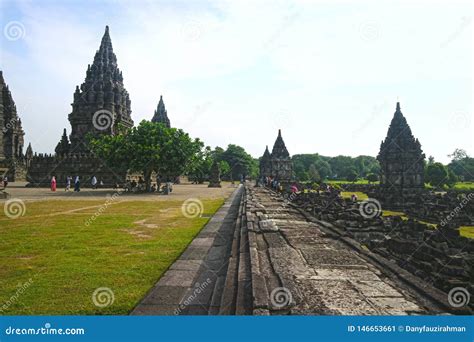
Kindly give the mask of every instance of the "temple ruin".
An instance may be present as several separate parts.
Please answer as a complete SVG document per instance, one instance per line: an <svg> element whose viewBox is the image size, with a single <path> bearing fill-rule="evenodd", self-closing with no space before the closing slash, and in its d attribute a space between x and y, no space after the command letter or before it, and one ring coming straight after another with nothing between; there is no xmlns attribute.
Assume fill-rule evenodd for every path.
<svg viewBox="0 0 474 342"><path fill-rule="evenodd" d="M97 158L88 149L88 139L104 134L115 134L120 127L127 128L133 127L133 121L131 117L131 103L129 95L124 86L122 73L118 68L116 56L113 49L108 26L106 28L99 49L96 53L92 65L88 65L85 80L80 87L76 86L72 106L72 111L68 116L71 126L71 132L69 139L65 128L53 155L49 154L34 154L28 173L28 181L33 185L48 185L52 176L56 176L58 183L65 183L68 176L78 176L87 184L93 175L107 187L124 181L127 170L110 169L104 162Z"/></svg>
<svg viewBox="0 0 474 342"><path fill-rule="evenodd" d="M378 197L382 200L385 207L400 208L404 208L411 205L416 201L415 197L423 191L424 187L424 162L425 156L421 148L420 142L414 137L405 117L403 115L400 108L400 103L397 103L395 114L390 124L386 138L381 144L380 151L377 157L381 167L380 184L380 193Z"/></svg>
<svg viewBox="0 0 474 342"><path fill-rule="evenodd" d="M260 161L260 177L270 177L284 183L290 182L293 178L293 166L291 158L289 153L284 142L281 133L279 129L277 138L272 149L271 155L267 146L265 151Z"/></svg>
<svg viewBox="0 0 474 342"><path fill-rule="evenodd" d="M24 138L24 132L22 126L21 120L18 116L16 106L8 86L4 79L2 70L0 72L0 127L2 127L0 134L0 165L1 175L7 176L10 181L18 181L25 180L26 176L26 155L23 154Z"/></svg>

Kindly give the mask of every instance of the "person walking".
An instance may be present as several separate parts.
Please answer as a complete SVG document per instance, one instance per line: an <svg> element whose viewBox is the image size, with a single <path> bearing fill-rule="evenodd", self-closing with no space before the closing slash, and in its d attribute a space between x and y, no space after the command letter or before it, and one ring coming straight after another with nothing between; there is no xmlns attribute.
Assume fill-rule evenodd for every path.
<svg viewBox="0 0 474 342"><path fill-rule="evenodd" d="M80 181L79 176L76 176L74 184L74 190L75 192L79 192L80 190Z"/></svg>
<svg viewBox="0 0 474 342"><path fill-rule="evenodd" d="M92 189L97 189L97 178L94 176L96 175L94 175L91 180Z"/></svg>
<svg viewBox="0 0 474 342"><path fill-rule="evenodd" d="M52 176L51 183L51 191L55 192L56 190L57 183L56 180L55 176Z"/></svg>
<svg viewBox="0 0 474 342"><path fill-rule="evenodd" d="M8 178L6 175L3 179L3 183L4 189L6 189L8 184Z"/></svg>
<svg viewBox="0 0 474 342"><path fill-rule="evenodd" d="M67 176L66 181L66 186L65 191L70 191L71 184L72 178L71 176Z"/></svg>

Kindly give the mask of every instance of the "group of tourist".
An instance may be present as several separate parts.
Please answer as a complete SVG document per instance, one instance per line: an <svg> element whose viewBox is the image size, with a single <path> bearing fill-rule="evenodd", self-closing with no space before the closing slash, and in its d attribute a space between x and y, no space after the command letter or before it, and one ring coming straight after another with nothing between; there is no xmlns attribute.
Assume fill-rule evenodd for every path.
<svg viewBox="0 0 474 342"><path fill-rule="evenodd" d="M146 192L147 188L145 182L142 177L138 177L138 181L134 179L128 178L122 187L125 192ZM157 182L152 184L151 185L148 191L151 192L158 192L167 195L173 191L173 183L170 181L166 181L161 187L161 181L157 176ZM74 192L80 192L81 188L81 181L79 176L75 177L73 182L73 177L67 175L65 185L65 191L70 191L72 184L74 184ZM104 186L103 180L98 180L95 175L91 177L90 183L92 189L96 189ZM50 186L51 191L55 192L57 189L57 180L55 176L52 176ZM7 187L8 181L7 177L4 177L3 182L5 188ZM118 183L113 187L116 189L122 188Z"/></svg>
<svg viewBox="0 0 474 342"><path fill-rule="evenodd" d="M137 182L135 179L126 178L127 179L123 187L124 192L157 192L162 194L167 195L173 191L173 182L167 181L161 186L161 178L157 176L156 183L152 183L149 189L147 190L146 184L142 177L139 177Z"/></svg>
<svg viewBox="0 0 474 342"><path fill-rule="evenodd" d="M98 185L103 186L104 184L102 180L98 181L95 175L91 177L91 185L92 189L97 189ZM80 178L81 177L77 176L74 179L74 192L80 192L81 182L80 183ZM65 191L70 191L72 183L73 177L69 176L66 177ZM51 191L55 192L57 188L57 181L55 176L52 176L50 184Z"/></svg>

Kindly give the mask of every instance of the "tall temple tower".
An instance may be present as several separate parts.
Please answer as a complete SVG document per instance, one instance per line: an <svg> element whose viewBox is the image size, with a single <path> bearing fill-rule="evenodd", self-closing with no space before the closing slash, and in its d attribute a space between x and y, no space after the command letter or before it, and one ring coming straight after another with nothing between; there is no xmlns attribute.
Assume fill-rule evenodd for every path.
<svg viewBox="0 0 474 342"><path fill-rule="evenodd" d="M106 28L99 49L95 55L93 64L88 66L84 83L76 89L69 119L72 129L69 140L65 128L60 140L55 149L55 154L34 154L29 164L27 177L31 186L48 186L51 179L55 175L58 184L65 184L68 177L80 177L83 186L90 186L90 181L93 176L107 186L113 186L118 183L123 183L126 177L127 170L121 167L112 167L90 152L87 144L88 135L97 136L104 134L115 134L119 126L126 128L134 127L131 117L131 102L127 91L124 86L122 74L117 65L117 59L113 51L108 25Z"/></svg>
<svg viewBox="0 0 474 342"><path fill-rule="evenodd" d="M10 181L21 180L26 178L26 167L24 164L23 148L24 144L24 132L22 126L21 120L18 116L16 106L8 86L5 82L2 71L0 71L0 166L3 170L0 175L7 171L6 175L8 176Z"/></svg>
<svg viewBox="0 0 474 342"><path fill-rule="evenodd" d="M157 108L154 113L154 115L151 121L156 123L157 122L165 124L165 126L169 128L171 127L169 117L168 119L167 113L162 96L160 96L160 99Z"/></svg>
<svg viewBox="0 0 474 342"><path fill-rule="evenodd" d="M396 111L389 127L386 139L382 141L379 154L376 159L380 162L381 168L380 187L383 194L382 197L389 206L396 207L402 207L407 205L413 195L424 189L424 162L425 156L422 151L420 142L414 137L408 124L400 109L400 102L396 106Z"/></svg>
<svg viewBox="0 0 474 342"><path fill-rule="evenodd" d="M93 64L88 66L84 83L76 88L72 105L72 111L69 115L69 119L72 129L70 136L70 153L87 152L87 143L86 136L89 132L96 136L100 134L113 134L119 125L129 128L133 126L133 121L131 118L131 102L127 91L124 86L122 74L117 65L117 58L113 51L111 39L109 33L109 28L107 25L99 49L96 53L94 59Z"/></svg>
<svg viewBox="0 0 474 342"><path fill-rule="evenodd" d="M0 159L18 159L23 156L24 134L22 127L21 120L18 116L16 106L8 86L5 82L2 71L0 71L0 125L1 129L0 136L1 134L0 145Z"/></svg>
<svg viewBox="0 0 474 342"><path fill-rule="evenodd" d="M271 156L267 145L263 155L260 160L259 166L260 176L261 177L266 177L271 175Z"/></svg>
<svg viewBox="0 0 474 342"><path fill-rule="evenodd" d="M292 165L292 160L281 135L281 130L279 129L277 138L275 142L272 150L270 162L271 166L271 176L280 181L281 182L290 182L292 179L293 166Z"/></svg>

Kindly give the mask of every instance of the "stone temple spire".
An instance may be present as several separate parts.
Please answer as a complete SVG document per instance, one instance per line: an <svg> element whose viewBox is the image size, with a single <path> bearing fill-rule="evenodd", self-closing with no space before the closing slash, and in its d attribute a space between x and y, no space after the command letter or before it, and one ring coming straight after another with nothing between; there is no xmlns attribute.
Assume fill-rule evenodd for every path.
<svg viewBox="0 0 474 342"><path fill-rule="evenodd" d="M405 117L402 113L400 107L400 103L397 103L395 112L392 120L390 124L386 138L381 144L380 151L377 158L381 166L381 174L380 185L381 189L386 191L391 197L398 196L398 200L393 198L388 202L396 203L406 202L407 194L413 193L415 190L424 188L424 160L425 156L422 151L420 142L414 137Z"/></svg>
<svg viewBox="0 0 474 342"><path fill-rule="evenodd" d="M154 122L163 123L166 127L170 128L170 121L167 115L167 111L165 107L163 99L161 94L160 99L157 108L154 113L154 115L151 121Z"/></svg>
<svg viewBox="0 0 474 342"><path fill-rule="evenodd" d="M278 135L273 147L271 155L271 177L283 183L290 182L293 178L293 167L291 158L283 140L281 133L281 130L279 130Z"/></svg>
<svg viewBox="0 0 474 342"><path fill-rule="evenodd" d="M271 175L271 156L267 145L263 155L260 160L259 166L260 172L260 176L262 177L266 177Z"/></svg>
<svg viewBox="0 0 474 342"><path fill-rule="evenodd" d="M67 136L66 129L64 127L63 134L60 141L57 145L55 149L56 154L60 155L64 155L69 153L70 151L70 144Z"/></svg>
<svg viewBox="0 0 474 342"><path fill-rule="evenodd" d="M405 117L403 115L400 108L400 103L397 102L396 110L389 127L386 139L381 143L380 156L382 157L390 153L412 152L417 153L421 156L422 152L421 147L417 139L415 139Z"/></svg>
<svg viewBox="0 0 474 342"><path fill-rule="evenodd" d="M131 116L131 103L129 95L124 86L122 73L119 69L117 63L117 58L113 50L108 26L106 26L105 32L102 38L99 50L96 51L92 65L87 66L86 76L85 80L80 87L76 87L72 109L69 119L72 127L72 131L70 136L72 152L82 152L87 151L86 141L86 137L90 132L94 135L103 134L113 134L118 125L130 128L134 125ZM94 116L99 110L103 116ZM97 118L104 121L94 122ZM105 114L109 118L104 118Z"/></svg>
<svg viewBox="0 0 474 342"><path fill-rule="evenodd" d="M286 147L281 134L281 129L279 129L278 132L278 136L274 144L272 151L272 157L276 157L278 158L285 157L289 157L289 153Z"/></svg>
<svg viewBox="0 0 474 342"><path fill-rule="evenodd" d="M20 119L17 113L17 109L10 90L4 79L2 70L0 72L0 160L5 159L17 159L23 156L24 133Z"/></svg>

